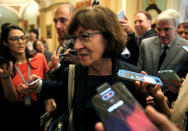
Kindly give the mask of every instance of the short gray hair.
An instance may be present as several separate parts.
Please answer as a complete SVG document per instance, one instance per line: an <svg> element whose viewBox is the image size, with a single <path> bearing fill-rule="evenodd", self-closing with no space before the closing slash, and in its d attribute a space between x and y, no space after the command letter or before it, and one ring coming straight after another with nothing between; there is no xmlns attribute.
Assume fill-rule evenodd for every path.
<svg viewBox="0 0 188 131"><path fill-rule="evenodd" d="M169 20L173 20L174 22L174 26L177 27L180 22L180 16L178 12L176 10L172 9L168 9L164 11L158 15L157 20L164 20L168 21Z"/></svg>

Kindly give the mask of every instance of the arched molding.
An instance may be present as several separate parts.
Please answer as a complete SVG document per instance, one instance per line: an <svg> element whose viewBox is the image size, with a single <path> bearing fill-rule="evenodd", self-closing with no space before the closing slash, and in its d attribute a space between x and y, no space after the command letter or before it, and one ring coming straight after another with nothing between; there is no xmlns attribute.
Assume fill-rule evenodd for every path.
<svg viewBox="0 0 188 131"><path fill-rule="evenodd" d="M65 2L57 2L55 3L54 3L49 6L45 8L41 8L39 11L40 13L50 11L54 9L60 5L64 3L67 3Z"/></svg>
<svg viewBox="0 0 188 131"><path fill-rule="evenodd" d="M6 9L15 14L18 18L19 20L21 18L18 11L11 7L10 6L0 5L0 7L2 7Z"/></svg>

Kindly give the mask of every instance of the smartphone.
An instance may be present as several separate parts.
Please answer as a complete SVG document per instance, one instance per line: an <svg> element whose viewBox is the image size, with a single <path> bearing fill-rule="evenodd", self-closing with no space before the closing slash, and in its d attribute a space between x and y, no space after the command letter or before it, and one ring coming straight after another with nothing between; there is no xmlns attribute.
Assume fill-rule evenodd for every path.
<svg viewBox="0 0 188 131"><path fill-rule="evenodd" d="M157 127L150 120L145 113L144 109L141 106L128 90L123 83L119 82L117 82L111 86L107 83L105 83L98 87L97 90L98 94L93 97L92 99L92 103L94 107L94 108L101 119L102 123L103 123L106 130L107 131L134 131L142 129L144 131L159 131Z"/></svg>
<svg viewBox="0 0 188 131"><path fill-rule="evenodd" d="M42 79L40 78L39 78L35 80L30 82L28 85L31 86L33 85L40 80Z"/></svg>
<svg viewBox="0 0 188 131"><path fill-rule="evenodd" d="M183 46L183 47L188 53L188 46Z"/></svg>
<svg viewBox="0 0 188 131"><path fill-rule="evenodd" d="M120 11L119 12L117 15L118 19L124 19L125 18L124 9L123 9Z"/></svg>
<svg viewBox="0 0 188 131"><path fill-rule="evenodd" d="M146 75L139 73L134 72L125 70L124 69L120 69L118 72L118 77L122 78L129 81L134 81L132 82L137 81L144 82L148 82L149 86L153 86L153 87L157 84L161 84L159 85L163 86L163 84L160 78L154 76Z"/></svg>
<svg viewBox="0 0 188 131"><path fill-rule="evenodd" d="M173 80L180 82L182 82L181 78L172 70L160 70L162 71L158 71L158 77L160 77L162 81L166 81Z"/></svg>

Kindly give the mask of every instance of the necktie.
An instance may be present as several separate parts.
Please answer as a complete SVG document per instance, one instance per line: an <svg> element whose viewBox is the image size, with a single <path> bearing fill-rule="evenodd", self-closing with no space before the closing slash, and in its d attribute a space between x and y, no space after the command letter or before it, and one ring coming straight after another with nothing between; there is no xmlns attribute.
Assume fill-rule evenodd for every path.
<svg viewBox="0 0 188 131"><path fill-rule="evenodd" d="M166 56L166 52L168 48L168 46L164 46L163 48L163 52L160 57L159 62L158 68L159 70Z"/></svg>

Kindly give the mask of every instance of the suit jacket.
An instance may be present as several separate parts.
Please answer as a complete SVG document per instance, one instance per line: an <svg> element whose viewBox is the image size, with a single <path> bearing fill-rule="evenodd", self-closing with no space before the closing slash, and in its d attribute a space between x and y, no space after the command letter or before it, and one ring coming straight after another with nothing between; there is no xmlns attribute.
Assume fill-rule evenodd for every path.
<svg viewBox="0 0 188 131"><path fill-rule="evenodd" d="M151 29L144 33L143 37L142 35L142 40L147 38L152 37L157 35L155 31L152 29Z"/></svg>
<svg viewBox="0 0 188 131"><path fill-rule="evenodd" d="M142 70L146 71L149 75L153 75L155 76L157 75L159 59L160 58L161 50L162 50L160 42L157 36L153 36L155 37L148 38L142 41L139 58L138 65ZM188 60L188 53L181 47L184 45L188 43L186 40L178 36L177 35L175 39L172 43L171 47L168 49L167 54L160 68L160 70L173 70L176 72L177 72L182 68L186 68L183 66Z"/></svg>
<svg viewBox="0 0 188 131"><path fill-rule="evenodd" d="M122 59L122 58L120 59L134 65L137 65L139 56L139 52L140 44L142 43L137 43L137 38L136 38L134 33L130 35L129 34L129 38L127 42L127 48L130 52L130 57L126 59ZM144 34L141 39L141 41L146 38L153 37L151 36L155 36L157 35L155 31L152 29L151 29L146 32Z"/></svg>

